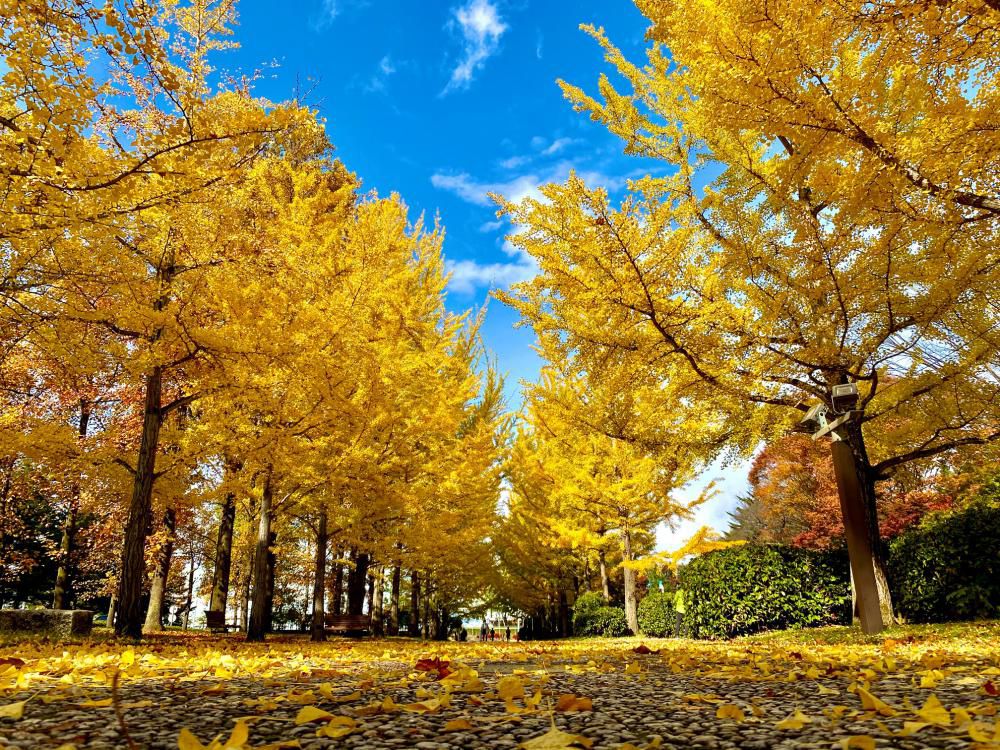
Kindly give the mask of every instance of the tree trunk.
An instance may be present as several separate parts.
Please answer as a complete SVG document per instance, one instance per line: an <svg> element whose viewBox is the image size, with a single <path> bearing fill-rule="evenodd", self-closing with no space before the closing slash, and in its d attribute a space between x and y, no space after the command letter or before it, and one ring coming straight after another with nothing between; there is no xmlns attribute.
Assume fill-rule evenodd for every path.
<svg viewBox="0 0 1000 750"><path fill-rule="evenodd" d="M384 587L383 568L377 568L374 573L373 578L373 595L372 624L373 634L380 637L385 635L384 618Z"/></svg>
<svg viewBox="0 0 1000 750"><path fill-rule="evenodd" d="M398 636L399 632L399 605L401 578L401 569L398 564L393 567L391 594L387 632L391 636Z"/></svg>
<svg viewBox="0 0 1000 750"><path fill-rule="evenodd" d="M227 607L231 571L232 549L236 509L234 493L227 493L222 508L220 523L217 540L212 590L210 600L209 609L215 611L221 611L225 614Z"/></svg>
<svg viewBox="0 0 1000 750"><path fill-rule="evenodd" d="M193 606L193 598L196 562L194 541L192 541L189 549L190 557L189 565L187 593L183 618L183 628L185 631L189 629L191 611ZM226 615L224 609L222 614Z"/></svg>
<svg viewBox="0 0 1000 750"><path fill-rule="evenodd" d="M623 560L625 610L627 623L633 634L639 634L637 615L636 572L626 564L633 559L631 541L631 532L625 528L622 535L623 547Z"/></svg>
<svg viewBox="0 0 1000 750"><path fill-rule="evenodd" d="M335 567L334 576L331 606L331 610L334 615L340 615L342 612L342 604L344 584L344 567L340 560L339 552L336 556L338 561Z"/></svg>
<svg viewBox="0 0 1000 750"><path fill-rule="evenodd" d="M141 608L142 589L145 576L145 544L150 524L152 491L155 478L155 467L162 417L161 401L162 389L162 368L156 365L146 377L143 423L123 546L117 598L118 608L114 632L119 636L128 636L138 639L142 636L143 614Z"/></svg>
<svg viewBox="0 0 1000 750"><path fill-rule="evenodd" d="M60 544L59 561L54 588L52 609L60 610L69 608L71 583L69 574L75 536L81 490L80 480L78 476L71 489L70 503L63 526ZM89 402L85 399L81 399L78 429L78 437L81 441L87 434L91 410Z"/></svg>
<svg viewBox="0 0 1000 750"><path fill-rule="evenodd" d="M107 615L107 628L114 628L117 609L117 598L116 594L111 594L109 601L109 605Z"/></svg>
<svg viewBox="0 0 1000 750"><path fill-rule="evenodd" d="M169 507L164 511L163 526L166 531L164 541L157 554L156 567L151 581L149 603L143 628L143 632L157 632L163 630L162 619L162 612L164 604L164 599L173 551L176 520L176 513L174 507Z"/></svg>
<svg viewBox="0 0 1000 750"><path fill-rule="evenodd" d="M408 635L412 637L420 637L420 622L419 611L421 594L419 573L415 571L411 571L410 612L410 618L408 626Z"/></svg>
<svg viewBox="0 0 1000 750"><path fill-rule="evenodd" d="M565 590L560 589L558 601L559 613L559 627L561 637L569 637L569 608L567 595Z"/></svg>
<svg viewBox="0 0 1000 750"><path fill-rule="evenodd" d="M354 558L355 566L349 575L348 588L348 614L355 615L363 615L365 594L365 587L370 559L368 553L357 553Z"/></svg>
<svg viewBox="0 0 1000 750"><path fill-rule="evenodd" d="M324 507L320 512L316 537L316 548L314 566L314 581L312 605L312 630L311 641L325 641L325 624L324 620L325 608L324 600L326 581L327 545L328 539L327 523L328 521L327 512Z"/></svg>
<svg viewBox="0 0 1000 750"><path fill-rule="evenodd" d="M242 582L241 596L239 604L240 608L239 613L239 627L241 631L246 632L249 627L249 613L251 593L251 583L255 566L255 547L250 547L247 557L247 561Z"/></svg>
<svg viewBox="0 0 1000 750"><path fill-rule="evenodd" d="M874 477L867 451L861 424L853 419L847 426L847 442L853 455L857 477L865 507L868 535L879 598L879 603L883 624L887 627L895 622L886 561L887 555L886 546L882 540L879 525L876 490Z"/></svg>
<svg viewBox="0 0 1000 750"><path fill-rule="evenodd" d="M374 573L370 570L366 580L367 580L367 587L366 592L367 606L366 610L371 618L374 614L374 592L375 588Z"/></svg>
<svg viewBox="0 0 1000 750"><path fill-rule="evenodd" d="M272 632L274 626L273 619L276 567L276 532L272 530L270 534L266 557L267 569L265 597L265 625L267 632Z"/></svg>
<svg viewBox="0 0 1000 750"><path fill-rule="evenodd" d="M431 597L430 576L426 574L423 578L424 583L422 596L423 604L423 624L424 624L422 636L423 640L431 640L434 634L434 624L431 619L430 612Z"/></svg>
<svg viewBox="0 0 1000 750"><path fill-rule="evenodd" d="M601 580L602 592L605 601L610 601L610 586L605 554L604 549L598 549L598 555L599 567Z"/></svg>
<svg viewBox="0 0 1000 750"><path fill-rule="evenodd" d="M251 610L247 632L247 640L263 642L268 628L266 598L267 594L269 544L271 540L272 501L271 473L268 469L263 487L253 571L253 593Z"/></svg>

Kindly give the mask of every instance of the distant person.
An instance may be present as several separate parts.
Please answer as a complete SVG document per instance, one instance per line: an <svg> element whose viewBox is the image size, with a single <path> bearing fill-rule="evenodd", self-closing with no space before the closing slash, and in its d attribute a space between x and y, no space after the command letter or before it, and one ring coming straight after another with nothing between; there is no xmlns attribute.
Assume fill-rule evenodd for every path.
<svg viewBox="0 0 1000 750"><path fill-rule="evenodd" d="M491 642L495 640L496 636L494 628L491 627L489 633L489 639Z"/></svg>
<svg viewBox="0 0 1000 750"><path fill-rule="evenodd" d="M481 623L479 638L480 642L485 642L487 633L487 626L485 620Z"/></svg>
<svg viewBox="0 0 1000 750"><path fill-rule="evenodd" d="M682 637L684 615L686 611L683 591L679 586L675 592L674 598L675 624L674 637Z"/></svg>
<svg viewBox="0 0 1000 750"><path fill-rule="evenodd" d="M506 626L505 636L505 640L510 643L511 637L511 629L509 625Z"/></svg>

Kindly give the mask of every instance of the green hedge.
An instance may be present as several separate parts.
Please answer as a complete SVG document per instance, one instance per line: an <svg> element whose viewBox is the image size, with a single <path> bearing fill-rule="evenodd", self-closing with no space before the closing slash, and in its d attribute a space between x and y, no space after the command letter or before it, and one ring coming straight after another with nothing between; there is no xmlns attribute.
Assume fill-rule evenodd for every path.
<svg viewBox="0 0 1000 750"><path fill-rule="evenodd" d="M638 623L640 632L644 635L652 637L665 637L673 634L675 625L674 594L655 592L648 595L641 600L638 606Z"/></svg>
<svg viewBox="0 0 1000 750"><path fill-rule="evenodd" d="M685 620L694 637L711 638L729 638L763 631L850 623L851 603L848 560L844 552L821 552L774 545L753 545L749 544L710 552L697 558L682 568L680 574L686 608Z"/></svg>
<svg viewBox="0 0 1000 750"><path fill-rule="evenodd" d="M1000 483L995 482L982 491L978 497L965 507L928 516L917 526L903 533L890 543L890 579L893 585L894 605L899 615L911 622L937 622L1000 617Z"/></svg>
<svg viewBox="0 0 1000 750"><path fill-rule="evenodd" d="M573 622L573 627L575 635L594 636L619 637L629 634L625 614L622 608L608 606L602 595L596 592L587 592L579 597L574 605Z"/></svg>

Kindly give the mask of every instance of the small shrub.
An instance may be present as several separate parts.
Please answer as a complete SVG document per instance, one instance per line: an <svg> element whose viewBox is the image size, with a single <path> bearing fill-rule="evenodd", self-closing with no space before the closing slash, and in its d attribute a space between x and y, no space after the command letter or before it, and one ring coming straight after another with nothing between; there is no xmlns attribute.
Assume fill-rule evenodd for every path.
<svg viewBox="0 0 1000 750"><path fill-rule="evenodd" d="M591 628L591 621L596 611L601 608L607 606L607 602L599 592L586 592L577 598L573 610L573 632L578 635L588 635Z"/></svg>
<svg viewBox="0 0 1000 750"><path fill-rule="evenodd" d="M850 623L851 605L848 561L844 552L823 552L773 545L747 545L709 552L681 568L681 584L685 594L686 622L695 637L728 638L772 630Z"/></svg>
<svg viewBox="0 0 1000 750"><path fill-rule="evenodd" d="M647 595L638 604L638 619L639 629L643 635L654 637L664 637L672 634L675 624L674 595L670 593L655 592Z"/></svg>
<svg viewBox="0 0 1000 750"><path fill-rule="evenodd" d="M967 506L927 516L918 526L909 529L891 542L889 565L896 609L901 616L912 622L935 622L996 617L1000 615L1000 482L988 486Z"/></svg>
<svg viewBox="0 0 1000 750"><path fill-rule="evenodd" d="M624 608L604 606L596 610L592 615L589 635L612 637L621 637L631 634L627 623Z"/></svg>

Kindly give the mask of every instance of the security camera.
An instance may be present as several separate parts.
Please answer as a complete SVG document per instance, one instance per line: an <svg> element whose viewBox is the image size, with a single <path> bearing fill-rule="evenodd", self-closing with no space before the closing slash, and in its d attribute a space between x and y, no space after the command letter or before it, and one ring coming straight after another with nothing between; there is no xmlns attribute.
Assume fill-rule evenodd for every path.
<svg viewBox="0 0 1000 750"><path fill-rule="evenodd" d="M832 402L834 410L838 413L844 413L850 411L857 405L859 398L858 386L854 383L845 384L835 385L832 388Z"/></svg>
<svg viewBox="0 0 1000 750"><path fill-rule="evenodd" d="M825 426L828 409L827 404L819 403L810 408L807 413L803 416L799 423L799 429L803 432L813 433Z"/></svg>

